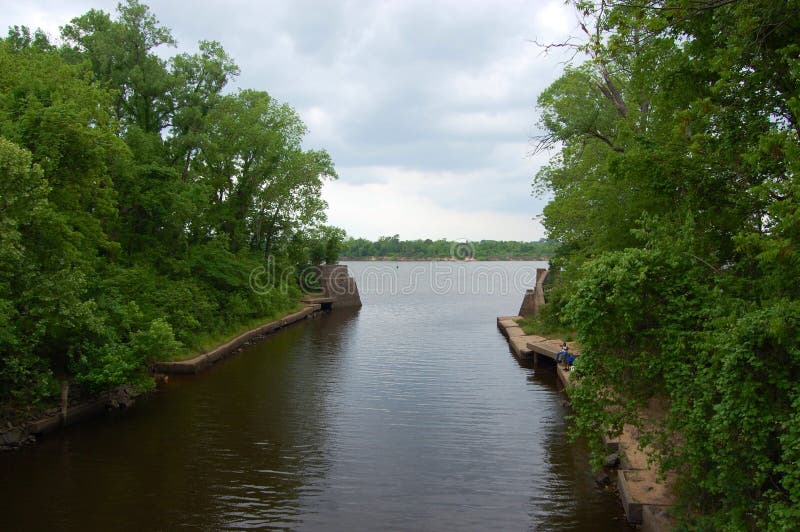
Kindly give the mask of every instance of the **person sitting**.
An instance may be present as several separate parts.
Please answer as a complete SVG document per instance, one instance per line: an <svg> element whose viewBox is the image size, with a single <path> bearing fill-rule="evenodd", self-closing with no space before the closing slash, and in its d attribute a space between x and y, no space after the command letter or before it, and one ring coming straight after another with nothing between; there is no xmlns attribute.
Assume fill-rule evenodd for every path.
<svg viewBox="0 0 800 532"><path fill-rule="evenodd" d="M569 354L568 346L567 346L566 342L563 342L561 347L561 351L558 352L555 359L557 364L560 362L562 362L566 363L566 358Z"/></svg>
<svg viewBox="0 0 800 532"><path fill-rule="evenodd" d="M572 369L573 364L576 359L576 358L572 353L568 353L566 357L566 361L567 365L566 370L569 371Z"/></svg>

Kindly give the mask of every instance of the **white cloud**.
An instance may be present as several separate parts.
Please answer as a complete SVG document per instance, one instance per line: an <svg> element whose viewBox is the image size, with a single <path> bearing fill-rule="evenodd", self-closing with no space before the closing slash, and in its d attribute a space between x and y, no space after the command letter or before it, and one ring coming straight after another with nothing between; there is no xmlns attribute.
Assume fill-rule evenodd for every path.
<svg viewBox="0 0 800 532"><path fill-rule="evenodd" d="M566 40L576 26L573 12L559 0L536 1L422 0L343 0L317 1L195 0L187 17L187 5L169 0L143 0L178 40L179 48L165 53L194 52L199 40L219 40L243 71L232 86L269 91L272 96L295 107L309 128L305 146L329 150L341 179L325 188L332 223L340 224L352 235L398 234L418 237L533 239L541 237L541 228L531 220L545 203L530 196L532 176L546 159L541 155L531 159L529 138L536 129L536 95L558 76L566 55L558 51L546 57L532 41L555 42ZM5 24L23 24L57 34L58 27L93 7L115 13L117 0L29 0L22 2L1 1Z"/></svg>
<svg viewBox="0 0 800 532"><path fill-rule="evenodd" d="M406 183L401 176L408 173L395 169L397 177L388 178L385 182L355 185L340 181L326 184L322 195L330 205L328 222L346 228L350 236L363 237L371 239L398 234L403 239L441 238L479 240L484 239L536 241L545 235L540 223L533 221L534 212L529 214L470 208L449 208L441 206L425 193L421 178Z"/></svg>

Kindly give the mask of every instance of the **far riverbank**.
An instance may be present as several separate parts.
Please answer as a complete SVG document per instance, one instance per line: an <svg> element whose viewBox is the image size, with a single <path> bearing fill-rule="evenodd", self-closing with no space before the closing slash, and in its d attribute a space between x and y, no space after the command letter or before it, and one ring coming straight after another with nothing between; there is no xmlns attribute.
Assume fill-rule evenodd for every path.
<svg viewBox="0 0 800 532"><path fill-rule="evenodd" d="M549 261L550 257L540 257L536 256L530 257L514 257L492 256L477 258L472 257L462 258L449 256L441 257L405 257L383 256L371 256L367 257L344 257L340 259L341 261L352 262L445 262L469 262L512 261L517 262L528 261Z"/></svg>

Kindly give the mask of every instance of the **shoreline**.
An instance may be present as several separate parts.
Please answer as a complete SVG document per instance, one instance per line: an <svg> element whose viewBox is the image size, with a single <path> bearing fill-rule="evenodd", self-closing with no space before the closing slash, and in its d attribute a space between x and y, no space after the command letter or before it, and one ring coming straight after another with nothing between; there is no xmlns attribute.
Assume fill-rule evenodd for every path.
<svg viewBox="0 0 800 532"><path fill-rule="evenodd" d="M251 329L208 351L180 360L155 362L151 367L152 372L159 374L197 374L207 369L217 362L233 354L250 341L257 340L264 336L274 333L287 326L314 315L322 309L321 304L305 304L304 308Z"/></svg>
<svg viewBox="0 0 800 532"><path fill-rule="evenodd" d="M674 529L674 525L669 515L669 510L674 502L670 487L672 478L668 478L666 482L659 480L658 471L648 464L647 451L639 448L639 434L637 428L626 424L621 434L615 438L603 438L603 442L610 455L606 459L604 469L611 470L608 475L602 472L596 480L597 483L607 485L613 482L611 477L615 477L615 485L627 519L631 524L638 525L645 531L661 532ZM534 369L538 368L540 357L545 357L554 363L556 373L565 393L570 384L570 373L555 362L555 353L560 350L561 340L534 335L526 335L517 322L521 316L503 316L497 318L498 329L506 338L513 354L520 361L533 361ZM567 342L569 349L579 355L579 350L574 342Z"/></svg>
<svg viewBox="0 0 800 532"><path fill-rule="evenodd" d="M67 407L65 411L24 422L17 426L5 428L0 432L0 451L17 449L25 445L36 443L38 439L61 428L67 427L111 411L132 406L137 398L147 392L139 392L128 384L103 393L98 396ZM175 361L156 362L150 366L149 370L156 378L170 374L196 374L209 368L215 363L236 353L246 345L309 317L316 315L323 307L319 304L305 304L301 311L295 311L249 330L206 352L194 355L187 359Z"/></svg>
<svg viewBox="0 0 800 532"><path fill-rule="evenodd" d="M499 257L476 258L472 257L458 258L450 256L444 257L402 257L380 256L372 256L368 257L342 257L339 261L346 262L546 262L550 260L550 257L524 257L520 258L504 257Z"/></svg>

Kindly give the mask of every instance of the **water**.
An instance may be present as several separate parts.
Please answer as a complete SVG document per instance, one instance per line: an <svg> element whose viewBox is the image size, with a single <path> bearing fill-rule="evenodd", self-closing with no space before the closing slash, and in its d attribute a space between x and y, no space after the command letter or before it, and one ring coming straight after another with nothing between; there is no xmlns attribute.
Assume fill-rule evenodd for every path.
<svg viewBox="0 0 800 532"><path fill-rule="evenodd" d="M0 455L0 530L135 530L283 528L309 530L627 530L616 496L594 488L585 445L566 442L563 400L552 370L534 371L517 363L496 327L495 316L517 313L525 287L531 287L537 263L350 263L350 268L359 283L364 307L359 311L341 310L292 326L198 376L172 377L168 385L128 410L60 431L21 451Z"/></svg>

